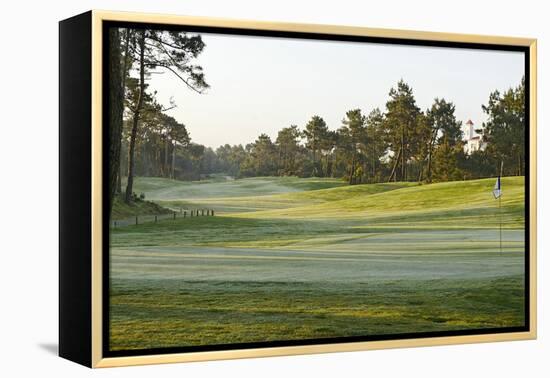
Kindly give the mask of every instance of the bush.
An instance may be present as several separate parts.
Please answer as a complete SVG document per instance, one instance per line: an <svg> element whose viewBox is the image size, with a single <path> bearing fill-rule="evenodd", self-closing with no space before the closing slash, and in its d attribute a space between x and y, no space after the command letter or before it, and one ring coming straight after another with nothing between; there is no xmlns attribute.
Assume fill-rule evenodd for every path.
<svg viewBox="0 0 550 378"><path fill-rule="evenodd" d="M132 194L132 201L135 202L140 202L145 200L145 195L144 193L140 193L139 197L134 191Z"/></svg>

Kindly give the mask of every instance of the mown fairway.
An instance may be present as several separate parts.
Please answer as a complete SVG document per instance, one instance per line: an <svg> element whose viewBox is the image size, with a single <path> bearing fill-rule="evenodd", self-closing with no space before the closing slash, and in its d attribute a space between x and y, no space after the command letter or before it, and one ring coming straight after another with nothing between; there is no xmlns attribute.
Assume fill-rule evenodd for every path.
<svg viewBox="0 0 550 378"><path fill-rule="evenodd" d="M238 180L220 179L195 183L138 178L135 192L144 192L147 198L167 207L189 209L206 207L216 209L216 216L172 220L114 229L111 234L111 346L113 350L347 336L519 326L524 324L524 279L524 186L522 177L502 179L504 193L501 214L491 192L494 179L424 185L403 183L345 186L342 181L327 179L261 178ZM498 226L502 215L504 247L500 253Z"/></svg>

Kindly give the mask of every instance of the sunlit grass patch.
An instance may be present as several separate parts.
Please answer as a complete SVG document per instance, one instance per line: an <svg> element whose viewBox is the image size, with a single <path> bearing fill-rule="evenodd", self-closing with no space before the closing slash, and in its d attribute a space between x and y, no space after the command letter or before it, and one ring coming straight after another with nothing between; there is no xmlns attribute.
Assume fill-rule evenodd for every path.
<svg viewBox="0 0 550 378"><path fill-rule="evenodd" d="M112 350L270 341L404 333L519 326L524 324L522 285L523 281L519 276L505 279L461 281L457 280L446 280L419 282L396 281L384 284L368 283L353 285L315 283L293 284L270 282L259 285L252 282L172 282L168 283L131 281L114 283L111 294L111 346Z"/></svg>
<svg viewBox="0 0 550 378"><path fill-rule="evenodd" d="M111 298L111 347L115 350L350 336L511 327L524 325L524 256L525 250L523 178L503 178L502 209L491 195L494 179L424 185L404 183L346 186L322 179L262 178L228 181L216 178L202 183L174 183L164 179L149 179L144 181L157 203L176 208L213 208L216 216L171 219L113 229L110 234ZM499 228L502 221L502 249Z"/></svg>

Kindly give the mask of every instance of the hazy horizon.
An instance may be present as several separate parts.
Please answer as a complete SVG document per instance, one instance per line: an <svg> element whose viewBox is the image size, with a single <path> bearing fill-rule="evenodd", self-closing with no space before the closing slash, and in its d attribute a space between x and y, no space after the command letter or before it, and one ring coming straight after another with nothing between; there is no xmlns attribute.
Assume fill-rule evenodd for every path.
<svg viewBox="0 0 550 378"><path fill-rule="evenodd" d="M172 97L178 106L167 113L186 125L193 142L214 148L227 143L233 145L251 143L263 132L275 140L279 129L296 123L302 130L313 114L323 117L332 131L338 129L347 110L359 108L366 114L377 107L384 111L389 92L401 78L411 86L418 106L424 111L431 106L435 97L443 98L456 104L456 118L464 123L470 118L478 128L485 120L481 105L486 104L491 92L517 86L524 74L524 56L522 52L516 52L344 42L208 34L201 33L206 46L201 55L193 63L203 67L207 83L211 86L203 95L190 90L170 73L152 75L149 81L150 89L158 91L157 96L160 102L167 105Z"/></svg>

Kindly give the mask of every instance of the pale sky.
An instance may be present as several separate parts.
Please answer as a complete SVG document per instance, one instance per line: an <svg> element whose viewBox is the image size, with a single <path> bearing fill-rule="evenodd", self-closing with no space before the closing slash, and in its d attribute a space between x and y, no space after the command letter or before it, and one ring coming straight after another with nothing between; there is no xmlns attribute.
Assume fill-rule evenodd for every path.
<svg viewBox="0 0 550 378"><path fill-rule="evenodd" d="M338 129L347 110L359 108L367 115L375 106L384 111L389 91L402 77L412 88L418 106L424 111L431 106L435 97L443 98L456 104L456 117L464 123L470 118L478 128L486 118L481 109L481 104L486 104L490 93L496 89L503 91L519 84L524 72L524 55L520 52L424 47L347 42L336 42L279 38L219 35L202 33L206 48L195 62L203 67L207 81L211 86L205 94L196 94L171 74L152 75L150 82L151 89L156 89L159 101L167 106L172 96L178 106L167 113L185 124L194 142L215 148L223 144L246 144L254 141L259 134L266 133L275 141L279 129L295 124L302 129L313 114L323 117L332 131Z"/></svg>

